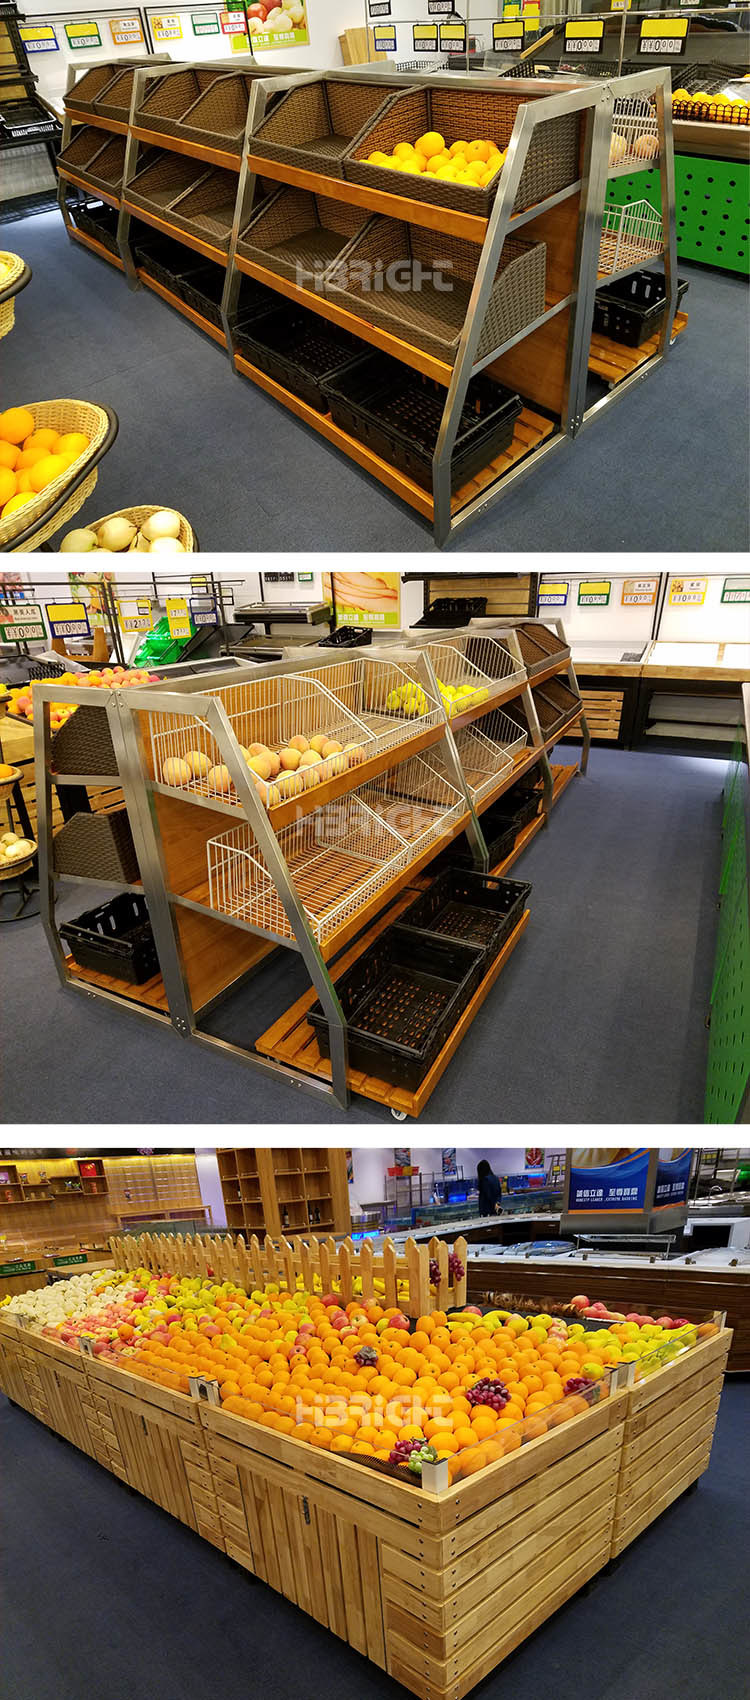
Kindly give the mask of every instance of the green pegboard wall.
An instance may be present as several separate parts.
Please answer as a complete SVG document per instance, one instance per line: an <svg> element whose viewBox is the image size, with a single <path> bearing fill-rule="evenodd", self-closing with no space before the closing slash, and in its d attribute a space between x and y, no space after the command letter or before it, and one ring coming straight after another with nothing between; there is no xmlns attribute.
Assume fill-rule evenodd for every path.
<svg viewBox="0 0 750 1700"><path fill-rule="evenodd" d="M711 1003L714 1003L718 992L730 937L736 924L739 905L743 900L747 908L747 873L745 818L740 814L728 846L722 871L721 890L715 957L714 976L711 993Z"/></svg>
<svg viewBox="0 0 750 1700"><path fill-rule="evenodd" d="M728 941L715 999L711 1011L705 1113L706 1122L732 1124L738 1117L750 1075L750 924L748 916L748 885L744 882L739 907Z"/></svg>
<svg viewBox="0 0 750 1700"><path fill-rule="evenodd" d="M747 212L750 199L750 166L743 162L730 162L698 156L675 154L676 238L678 259L701 262L750 276L750 219ZM650 169L610 180L607 191L607 203L620 205L646 199L657 209L661 206L659 169Z"/></svg>

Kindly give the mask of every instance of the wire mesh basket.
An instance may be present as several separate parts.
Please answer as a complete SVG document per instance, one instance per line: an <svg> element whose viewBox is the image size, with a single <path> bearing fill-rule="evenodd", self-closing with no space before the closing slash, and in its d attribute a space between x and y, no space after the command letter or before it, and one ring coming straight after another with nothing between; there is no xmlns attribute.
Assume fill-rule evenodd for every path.
<svg viewBox="0 0 750 1700"><path fill-rule="evenodd" d="M291 880L317 941L323 945L407 865L411 854L403 839L357 795L348 795L281 830L276 837ZM246 922L265 935L280 939L294 938L294 932L273 877L249 826L245 824L207 841L207 853L210 905L218 912Z"/></svg>
<svg viewBox="0 0 750 1700"><path fill-rule="evenodd" d="M455 741L464 776L473 802L479 801L511 772L515 760L528 743L528 729L501 709L496 709L482 718L481 724L458 729L455 735ZM431 763L446 771L446 758L439 750L426 757Z"/></svg>
<svg viewBox="0 0 750 1700"><path fill-rule="evenodd" d="M446 713L451 718L491 700L513 684L524 681L525 673L521 664L495 638L466 633L435 640L424 647L435 673Z"/></svg>
<svg viewBox="0 0 750 1700"><path fill-rule="evenodd" d="M260 781L263 801L273 806L288 796L313 787L360 763L374 746L373 732L312 674L302 673L263 679L255 678L204 693L223 703L236 742L238 755L246 762L272 753L271 772L265 775L260 769L249 768L251 779ZM239 808L239 801L226 762L226 749L201 720L188 713L154 710L149 713L152 768L156 782L173 790ZM333 751L324 749L328 742L337 746ZM301 758L296 763L292 751Z"/></svg>
<svg viewBox="0 0 750 1700"><path fill-rule="evenodd" d="M363 786L357 795L381 820L407 844L414 855L418 855L432 842L441 836L449 825L465 812L465 800L462 794L435 765L419 756L414 756Z"/></svg>
<svg viewBox="0 0 750 1700"><path fill-rule="evenodd" d="M250 139L251 153L300 166L330 177L343 177L343 156L365 130L388 97L384 85L323 79L289 90L278 102Z"/></svg>
<svg viewBox="0 0 750 1700"><path fill-rule="evenodd" d="M374 755L393 747L441 724L443 719L441 707L425 682L425 670L419 661L381 659L372 655L355 654L316 671L314 675L357 721L366 727L372 740L367 752ZM336 574L337 596L346 601L346 574Z"/></svg>
<svg viewBox="0 0 750 1700"><path fill-rule="evenodd" d="M609 176L617 175L622 172L645 169L656 164L659 157L658 123L655 103L651 98L641 96L615 98L609 156Z"/></svg>
<svg viewBox="0 0 750 1700"><path fill-rule="evenodd" d="M643 200L629 205L619 206L612 205L605 208L600 245L599 276L609 276L631 266L644 264L662 256L664 249L664 237L661 213L653 208L648 201Z"/></svg>

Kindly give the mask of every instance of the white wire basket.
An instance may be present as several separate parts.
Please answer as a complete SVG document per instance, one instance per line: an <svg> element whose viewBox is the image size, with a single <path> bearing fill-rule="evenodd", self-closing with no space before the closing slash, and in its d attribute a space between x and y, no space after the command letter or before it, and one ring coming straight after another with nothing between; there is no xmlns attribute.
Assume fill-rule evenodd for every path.
<svg viewBox="0 0 750 1700"><path fill-rule="evenodd" d="M465 811L465 798L439 767L419 756L414 756L365 785L358 794L362 801L394 832L405 842L411 854L418 854Z"/></svg>
<svg viewBox="0 0 750 1700"><path fill-rule="evenodd" d="M613 177L637 170L647 169L658 162L660 152L656 109L652 100L644 96L619 97L614 103L613 125L610 142L609 167L608 176Z"/></svg>
<svg viewBox="0 0 750 1700"><path fill-rule="evenodd" d="M341 746L336 752L315 751L322 759L311 768L299 766L296 771L304 777L304 784L318 783L360 763L375 751L373 732L311 674L299 673L247 680L201 694L223 702L240 755L245 761L258 758L264 749L272 753L272 772L266 776L249 770L267 804L284 800L287 772L279 755L298 739L305 745L317 738ZM149 711L154 782L211 803L240 807L226 762L226 753L204 723L191 714L170 711Z"/></svg>
<svg viewBox="0 0 750 1700"><path fill-rule="evenodd" d="M318 943L324 944L406 866L412 853L402 837L352 793L278 832L277 841L292 882ZM216 911L245 922L272 939L291 939L294 934L274 879L248 824L242 824L208 841L207 853L210 905Z"/></svg>
<svg viewBox="0 0 750 1700"><path fill-rule="evenodd" d="M504 778L510 775L516 759L528 743L528 729L501 709L494 709L479 724L459 729L455 735L455 744L473 803L479 801ZM429 762L444 774L447 769L446 759L439 748L428 755Z"/></svg>
<svg viewBox="0 0 750 1700"><path fill-rule="evenodd" d="M610 206L605 209L600 247L599 266L600 278L662 257L664 250L664 237L661 214L645 200L623 206Z"/></svg>
<svg viewBox="0 0 750 1700"><path fill-rule="evenodd" d="M348 712L367 728L374 741L368 752L373 755L410 739L434 726L442 724L443 718L441 707L426 683L426 672L420 659L396 661L370 655L358 654L329 665L313 674Z"/></svg>
<svg viewBox="0 0 750 1700"><path fill-rule="evenodd" d="M423 647L432 664L447 714L451 718L492 699L513 683L525 680L525 669L497 639L475 633L465 633L439 639Z"/></svg>

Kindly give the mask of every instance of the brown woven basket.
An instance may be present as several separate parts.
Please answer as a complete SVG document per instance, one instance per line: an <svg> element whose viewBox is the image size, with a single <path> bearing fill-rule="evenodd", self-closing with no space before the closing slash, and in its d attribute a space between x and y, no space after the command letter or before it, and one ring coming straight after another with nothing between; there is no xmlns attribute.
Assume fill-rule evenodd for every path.
<svg viewBox="0 0 750 1700"><path fill-rule="evenodd" d="M129 118L136 67L132 67L122 70L108 83L101 96L94 101L94 110L96 114L122 122L127 122Z"/></svg>
<svg viewBox="0 0 750 1700"><path fill-rule="evenodd" d="M303 190L284 188L276 193L254 216L238 240L237 253L297 282L300 271L321 277L339 260L353 238L364 231L369 221L360 209L346 206L328 197L315 196Z"/></svg>
<svg viewBox="0 0 750 1700"><path fill-rule="evenodd" d="M353 82L337 82L325 79L290 90L283 95L252 136L250 145L253 153L338 178L343 177L343 157L371 124L377 112L389 100L382 85Z"/></svg>
<svg viewBox="0 0 750 1700"><path fill-rule="evenodd" d="M225 75L218 68L214 70L194 68L186 68L148 83L145 97L134 113L134 122L137 127L177 135L181 133L180 121L201 94Z"/></svg>
<svg viewBox="0 0 750 1700"><path fill-rule="evenodd" d="M85 172L98 154L104 150L110 139L101 129L85 125L75 131L66 148L58 154L58 163L78 172Z"/></svg>
<svg viewBox="0 0 750 1700"><path fill-rule="evenodd" d="M154 504L125 508L96 520L87 522L87 528L96 531L107 521L113 518L125 517L138 528L154 513L163 511L167 504ZM191 526L184 516L180 515L180 527L178 538L186 552L198 552L198 542ZM76 719L77 715L71 718Z"/></svg>
<svg viewBox="0 0 750 1700"><path fill-rule="evenodd" d="M222 147L239 155L244 137L250 92L254 78L251 73L236 73L217 80L195 100L185 113L178 127L180 138Z"/></svg>
<svg viewBox="0 0 750 1700"><path fill-rule="evenodd" d="M111 137L86 170L87 180L105 191L119 195L121 191L125 160L126 140L124 136L115 135Z"/></svg>
<svg viewBox="0 0 750 1700"><path fill-rule="evenodd" d="M454 362L474 282L480 251L474 244L404 224L396 219L373 219L359 238L351 244L339 274L334 266L325 284L330 295L338 295L360 316L448 363ZM477 350L477 358L490 353L545 311L546 245L509 238L505 241L488 303ZM436 289L428 276L422 276L420 288L404 287L419 266L427 273L439 268L453 287ZM361 264L374 268L376 288L367 290ZM392 283L387 276L390 267L397 269Z"/></svg>
<svg viewBox="0 0 750 1700"><path fill-rule="evenodd" d="M76 813L53 836L53 865L56 873L131 883L141 877L132 834L126 808L111 812Z"/></svg>
<svg viewBox="0 0 750 1700"><path fill-rule="evenodd" d="M64 105L67 110L76 111L93 111L95 103L104 93L109 85L119 73L122 68L115 61L107 64L99 64L92 66L82 74L73 87L64 97Z"/></svg>
<svg viewBox="0 0 750 1700"><path fill-rule="evenodd" d="M71 491L70 501L57 511L48 526L44 524L44 516L64 491L67 484L74 485L87 461L93 460L111 428L108 414L104 409L92 403L65 399L27 404L35 422L35 428L48 427L63 433L81 431L90 437L89 448L67 470L5 520L0 519L0 550L13 550L13 540L22 536L33 526L33 536L17 546L23 553L36 549L76 512L95 487L97 476L96 464L89 475Z"/></svg>
<svg viewBox="0 0 750 1700"><path fill-rule="evenodd" d="M342 161L345 178L391 194L442 205L480 216L488 215L502 177L500 172L487 189L452 183L427 174L413 174L366 164L369 155L378 150L390 155L398 141L413 141L430 129L442 134L448 147L458 140L492 139L501 150L507 147L519 108L525 104L525 96L493 90L422 88L402 91L392 96L370 126L356 140ZM536 203L574 182L579 176L579 115L569 114L545 122L533 133L514 204L516 211Z"/></svg>
<svg viewBox="0 0 750 1700"><path fill-rule="evenodd" d="M99 706L85 704L78 707L52 737L51 747L52 769L57 774L76 774L104 778L116 778L118 767L105 710Z"/></svg>
<svg viewBox="0 0 750 1700"><path fill-rule="evenodd" d="M5 251L0 251L0 260L8 269L0 285L0 339L8 334L13 327L15 318L15 297L31 280L31 270L18 255Z"/></svg>
<svg viewBox="0 0 750 1700"><path fill-rule="evenodd" d="M227 252L231 236L237 193L237 178L234 172L214 167L201 180L186 191L169 207L169 221L186 231L199 235L216 247Z"/></svg>
<svg viewBox="0 0 750 1700"><path fill-rule="evenodd" d="M139 169L124 190L127 199L163 214L184 194L201 183L208 174L206 164L165 150L151 158L147 164Z"/></svg>

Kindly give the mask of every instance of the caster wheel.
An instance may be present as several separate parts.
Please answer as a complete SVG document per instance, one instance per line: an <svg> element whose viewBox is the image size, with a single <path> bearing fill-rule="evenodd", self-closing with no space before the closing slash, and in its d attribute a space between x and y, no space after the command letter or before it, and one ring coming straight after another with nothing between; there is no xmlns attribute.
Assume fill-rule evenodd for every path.
<svg viewBox="0 0 750 1700"><path fill-rule="evenodd" d="M391 1116L395 1121L401 1122L406 1120L406 1112L391 1108Z"/></svg>

